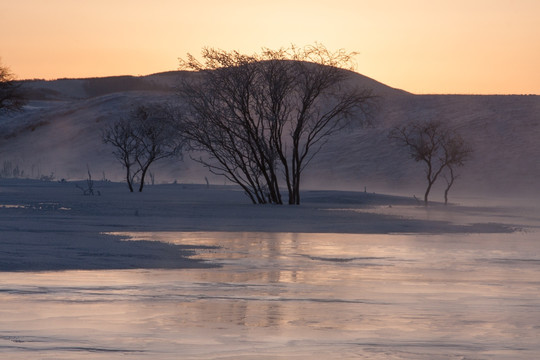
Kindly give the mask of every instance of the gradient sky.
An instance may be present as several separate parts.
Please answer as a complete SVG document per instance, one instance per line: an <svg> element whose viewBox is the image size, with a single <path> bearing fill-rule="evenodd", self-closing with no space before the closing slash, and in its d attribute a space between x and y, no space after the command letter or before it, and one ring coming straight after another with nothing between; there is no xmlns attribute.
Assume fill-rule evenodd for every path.
<svg viewBox="0 0 540 360"><path fill-rule="evenodd" d="M540 94L540 0L534 0L297 0L258 1L254 0L152 0L0 0L0 56L3 65L8 66L19 79L107 76L112 75L142 75L178 69L178 58L190 53L198 55L203 46L253 53L264 47L277 48L294 44L301 46L318 42L331 49L343 49L360 52L356 59L358 72L394 87L417 93Z"/></svg>

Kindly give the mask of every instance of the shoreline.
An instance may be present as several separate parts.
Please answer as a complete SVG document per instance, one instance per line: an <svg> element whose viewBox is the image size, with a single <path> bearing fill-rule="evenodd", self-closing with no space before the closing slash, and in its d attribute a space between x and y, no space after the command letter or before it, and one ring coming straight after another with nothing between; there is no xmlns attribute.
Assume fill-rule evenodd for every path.
<svg viewBox="0 0 540 360"><path fill-rule="evenodd" d="M241 191L233 187L196 185L149 185L144 193L129 193L122 183L98 183L101 196L84 196L74 183L47 182L24 180L0 180L0 248L5 249L0 256L0 271L37 271L58 270L192 268L214 266L191 258L197 251L197 246L184 245L180 246L152 241L129 241L106 233L147 232L198 232L360 234L444 234L511 233L526 228L534 228L540 225L539 218L532 216L531 222L526 224L513 217L501 208L432 205L427 208L417 204L413 198L349 191L304 191L304 203L298 206L280 205L252 205Z"/></svg>

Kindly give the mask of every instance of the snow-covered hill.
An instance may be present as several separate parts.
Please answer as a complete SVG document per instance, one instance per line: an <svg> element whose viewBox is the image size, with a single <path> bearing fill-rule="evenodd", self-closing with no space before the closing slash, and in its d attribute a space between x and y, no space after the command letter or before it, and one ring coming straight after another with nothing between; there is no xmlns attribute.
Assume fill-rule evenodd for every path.
<svg viewBox="0 0 540 360"><path fill-rule="evenodd" d="M454 95L415 95L395 89L358 74L354 74L354 81L360 86L370 88L381 97L380 107L372 128L353 127L331 139L324 150L312 161L304 179L306 187L325 188L377 191L419 195L424 185L423 167L409 159L402 149L397 148L388 141L387 135L392 126L411 120L434 118L447 121L460 130L474 149L474 156L461 171L461 176L455 186L455 194L465 195L469 190L482 195L516 195L537 196L540 172L540 96L476 96ZM0 146L0 175L5 176L16 167L23 177L39 178L53 173L55 178L77 179L86 178L87 165L96 179L121 180L123 173L111 155L111 149L101 142L101 132L105 124L125 115L133 104L160 100L174 95L174 86L185 72L168 72L141 77L124 76L88 79L63 79L52 81L27 80L24 84L31 99L23 113L0 117L0 128L3 134ZM187 159L163 164L154 169L158 183L172 181L202 183L207 176L212 183L223 183L223 179L213 177L196 163ZM440 197L440 189L434 189L434 198Z"/></svg>
<svg viewBox="0 0 540 360"><path fill-rule="evenodd" d="M397 124L418 119L441 119L458 129L472 147L474 152L472 157L461 170L454 190L464 194L511 196L536 196L540 182L540 96L483 96L461 95L407 95L386 97L374 127L363 129L358 128L333 139L328 145L327 151L320 156L317 162L317 174L332 174L332 182L339 186L352 187L356 185L399 192L410 191L420 195L419 189L423 189L425 185L423 166L411 160L407 153L387 140L388 130Z"/></svg>

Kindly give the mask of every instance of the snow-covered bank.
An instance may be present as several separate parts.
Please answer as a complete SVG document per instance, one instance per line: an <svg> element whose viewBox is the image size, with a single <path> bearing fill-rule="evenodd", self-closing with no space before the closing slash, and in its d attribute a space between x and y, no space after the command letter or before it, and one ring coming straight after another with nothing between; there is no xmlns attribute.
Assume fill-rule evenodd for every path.
<svg viewBox="0 0 540 360"><path fill-rule="evenodd" d="M303 204L299 206L268 206L252 205L241 191L233 187L177 184L148 186L144 193L129 193L123 183L95 182L95 196L86 196L71 182L46 182L30 180L0 180L0 271L25 270L29 271L78 269L172 268L197 267L206 265L188 258L196 248L188 245L178 246L156 242L134 242L106 234L111 232L164 231L196 232L201 231L304 233L347 233L370 234L405 233L481 233L510 232L530 224L520 224L501 208L482 208L435 205L426 209L412 198L357 192L323 191L308 191L303 193Z"/></svg>

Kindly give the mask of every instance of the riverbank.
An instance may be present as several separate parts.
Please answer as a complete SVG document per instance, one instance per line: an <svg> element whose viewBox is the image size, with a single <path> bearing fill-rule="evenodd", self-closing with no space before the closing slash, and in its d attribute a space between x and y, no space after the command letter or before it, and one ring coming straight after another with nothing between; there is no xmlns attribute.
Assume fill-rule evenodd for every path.
<svg viewBox="0 0 540 360"><path fill-rule="evenodd" d="M303 191L303 203L299 206L253 205L238 188L230 186L211 186L192 184L171 184L147 186L143 193L129 193L123 183L94 182L94 196L83 195L84 182L47 182L31 180L0 180L0 271L31 271L81 269L186 268L200 267L209 265L189 258L197 251L197 246L164 244L159 242L134 242L118 236L106 235L113 232L175 231L184 232L212 231L239 232L374 234L414 233L423 234L456 233L508 233L534 225L534 215L532 224L523 224L513 218L509 208L463 206L434 204L426 208L414 198L362 192L330 191Z"/></svg>

